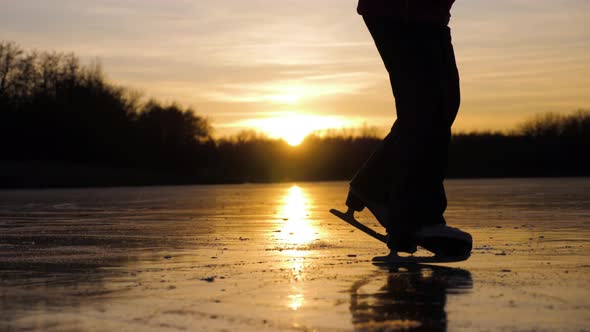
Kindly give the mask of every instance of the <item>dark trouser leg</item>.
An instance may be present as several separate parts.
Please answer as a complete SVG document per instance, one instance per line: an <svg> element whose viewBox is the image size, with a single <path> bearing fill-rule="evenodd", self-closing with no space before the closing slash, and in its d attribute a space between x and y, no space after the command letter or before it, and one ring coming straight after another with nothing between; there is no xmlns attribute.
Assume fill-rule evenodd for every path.
<svg viewBox="0 0 590 332"><path fill-rule="evenodd" d="M391 184L393 180L393 175L392 168L396 166L394 162L395 156L399 154L398 133L396 129L397 121L390 132L377 147L369 158L361 168L356 173L351 182L351 186L361 193L366 197L374 202L381 204L388 204L391 191Z"/></svg>
<svg viewBox="0 0 590 332"><path fill-rule="evenodd" d="M450 37L450 30L446 27L397 22L387 18L364 17L390 76L393 93L396 101L397 119L391 131L371 157L351 181L351 186L377 202L388 204L390 213L388 232L402 236L410 234L423 225L444 223L443 214L446 208L446 198L443 186L451 128L459 107L459 79Z"/></svg>

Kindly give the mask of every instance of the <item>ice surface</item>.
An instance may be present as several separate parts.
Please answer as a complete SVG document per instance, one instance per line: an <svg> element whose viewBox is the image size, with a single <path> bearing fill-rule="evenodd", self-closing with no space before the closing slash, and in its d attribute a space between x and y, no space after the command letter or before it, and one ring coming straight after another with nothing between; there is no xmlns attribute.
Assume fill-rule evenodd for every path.
<svg viewBox="0 0 590 332"><path fill-rule="evenodd" d="M0 191L0 330L74 331L79 330L119 331L124 330L153 331L273 331L277 330L360 331L402 330L421 327L425 330L449 331L579 331L590 327L590 179L515 179L511 180L448 180L449 207L446 217L451 225L471 232L474 238L474 255L466 262L432 266L379 267L372 264L371 257L387 253L386 247L328 213L330 208L342 208L348 185L344 182L250 185ZM377 230L379 225L364 211L359 219Z"/></svg>

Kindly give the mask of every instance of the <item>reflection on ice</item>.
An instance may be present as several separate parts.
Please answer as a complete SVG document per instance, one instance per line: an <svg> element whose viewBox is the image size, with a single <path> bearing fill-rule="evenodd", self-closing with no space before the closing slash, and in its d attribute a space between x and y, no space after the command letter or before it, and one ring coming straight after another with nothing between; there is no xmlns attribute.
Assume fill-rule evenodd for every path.
<svg viewBox="0 0 590 332"><path fill-rule="evenodd" d="M296 311L302 306L304 302L304 298L303 294L297 293L288 296L289 300L289 304L288 305L292 310Z"/></svg>
<svg viewBox="0 0 590 332"><path fill-rule="evenodd" d="M303 292L299 284L294 284L292 287L292 294L288 296L288 307L295 311L302 307L304 301L304 297ZM302 257L291 259L292 280L296 282L301 281L303 277L304 267L304 258Z"/></svg>
<svg viewBox="0 0 590 332"><path fill-rule="evenodd" d="M466 270L430 265L411 264L403 267L399 266L385 267L386 271L381 271L377 274L354 283L351 289L351 303L350 308L353 318L353 324L357 330L366 330L390 331L419 329L426 331L447 331L447 316L445 308L448 294L463 294L472 290L473 284L470 272Z"/></svg>
<svg viewBox="0 0 590 332"><path fill-rule="evenodd" d="M317 229L312 224L309 219L311 202L309 198L299 186L293 184L283 198L283 204L280 212L280 216L283 223L278 238L282 245L290 247L298 247L307 245L316 240ZM302 281L304 277L305 256L307 256L309 252L305 250L296 250L291 249L282 251L282 255L290 257L287 268L291 270L291 280L295 282ZM292 286L291 294L287 298L286 306L295 311L299 310L304 305L304 292L300 285L296 284Z"/></svg>
<svg viewBox="0 0 590 332"><path fill-rule="evenodd" d="M293 275L292 279L295 281L301 281L303 276L302 276L304 268L304 260L303 256L298 258L294 258L291 262L292 275Z"/></svg>
<svg viewBox="0 0 590 332"><path fill-rule="evenodd" d="M418 265L380 269L370 263L371 257L384 252L381 244L335 219L327 210L340 204L349 183L312 183L295 186L285 184L171 187L22 190L0 190L0 331L172 330L179 331L279 331L283 330L330 331L443 331L465 330L518 331L525 330L580 331L588 329L590 238L590 179L483 180L450 180L447 187L451 203L447 214L454 225L472 231L479 244L470 260L447 267Z"/></svg>
<svg viewBox="0 0 590 332"><path fill-rule="evenodd" d="M315 240L317 231L308 218L309 214L310 199L299 186L295 185L288 189L288 193L283 198L284 205L281 207L280 216L284 223L281 227L281 231L278 236L282 244L299 246L308 244Z"/></svg>

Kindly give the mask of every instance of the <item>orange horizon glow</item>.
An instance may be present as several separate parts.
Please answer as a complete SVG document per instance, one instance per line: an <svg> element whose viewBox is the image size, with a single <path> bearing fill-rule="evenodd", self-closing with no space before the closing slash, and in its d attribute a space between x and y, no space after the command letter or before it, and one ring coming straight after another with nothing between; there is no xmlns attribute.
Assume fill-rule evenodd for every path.
<svg viewBox="0 0 590 332"><path fill-rule="evenodd" d="M99 59L107 76L115 83L145 92L146 96L190 106L200 115L210 119L218 136L229 136L251 128L296 146L313 131L357 126L361 123L377 127L380 133L388 131L395 119L395 105L386 71L363 20L356 12L357 0L297 1L293 2L224 0L220 1L111 1L91 0L83 1L55 0L31 4L20 0L0 3L0 39L17 42L25 49L76 53L85 63ZM568 113L577 109L590 107L590 47L587 23L590 18L590 3L576 0L496 1L456 1L452 11L451 28L461 78L462 104L454 128L459 131L510 130L526 119L545 112ZM100 26L81 22L104 22Z"/></svg>
<svg viewBox="0 0 590 332"><path fill-rule="evenodd" d="M347 119L340 117L333 117L307 114L303 114L296 112L289 112L284 114L266 118L254 119L244 121L239 125L257 130L272 138L277 138L283 140L292 146L297 146L301 144L307 136L315 132L332 129L341 129L355 123L352 119Z"/></svg>

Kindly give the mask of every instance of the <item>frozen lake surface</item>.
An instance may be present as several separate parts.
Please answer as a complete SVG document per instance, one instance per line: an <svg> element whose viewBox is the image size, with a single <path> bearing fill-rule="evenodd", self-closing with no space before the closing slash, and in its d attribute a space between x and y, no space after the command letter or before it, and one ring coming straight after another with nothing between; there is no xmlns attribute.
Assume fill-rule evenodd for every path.
<svg viewBox="0 0 590 332"><path fill-rule="evenodd" d="M285 184L0 191L0 331L316 331L393 331L398 330L451 331L589 331L590 321L590 178L562 179L448 180L448 223L473 233L475 252L467 262L440 265L410 265L403 267L381 267L371 264L371 257L387 253L383 245L330 215L329 208L343 208L348 183L340 182ZM368 212L362 212L361 221L378 228Z"/></svg>

